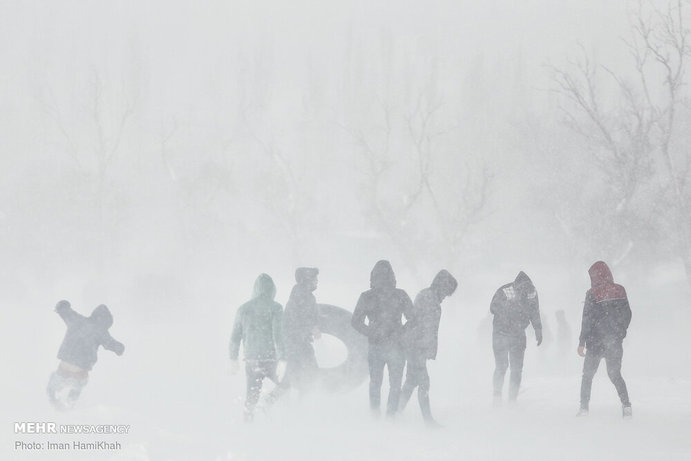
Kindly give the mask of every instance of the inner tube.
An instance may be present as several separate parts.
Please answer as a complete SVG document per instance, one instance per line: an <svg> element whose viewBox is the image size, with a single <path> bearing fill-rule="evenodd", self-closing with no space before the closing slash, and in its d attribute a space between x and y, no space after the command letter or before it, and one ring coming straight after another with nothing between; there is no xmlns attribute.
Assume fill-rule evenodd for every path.
<svg viewBox="0 0 691 461"><path fill-rule="evenodd" d="M352 313L345 309L327 304L318 304L318 325L321 333L331 335L343 342L347 349L347 356L344 362L335 367L319 368L319 380L322 387L326 390L333 392L345 392L355 389L363 383L369 374L368 361L368 342L365 336L356 331L351 324Z"/></svg>

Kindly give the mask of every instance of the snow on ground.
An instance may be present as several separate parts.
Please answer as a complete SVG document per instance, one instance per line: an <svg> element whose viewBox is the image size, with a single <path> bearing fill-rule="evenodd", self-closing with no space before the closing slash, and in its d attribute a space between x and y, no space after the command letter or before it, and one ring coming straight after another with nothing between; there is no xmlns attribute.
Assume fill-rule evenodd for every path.
<svg viewBox="0 0 691 461"><path fill-rule="evenodd" d="M270 414L261 415L250 425L242 423L240 393L234 401L207 407L190 403L187 395L161 408L153 405L134 409L89 403L89 397L71 415L56 414L42 401L13 408L10 419L55 421L61 424L73 423L106 424L115 422L131 424L130 435L105 437L123 443L122 451L101 453L51 452L18 452L13 450L10 439L2 442L2 459L32 459L195 460L397 460L517 459L521 460L580 459L679 460L690 459L691 453L688 431L691 426L690 381L665 379L628 379L632 395L641 396L634 401L635 417L629 421L622 421L614 392L602 378L595 383L591 414L587 419L575 417L574 393L578 391L578 375L566 378L537 378L528 381L517 405L493 408L486 395L474 391L449 402L435 398L433 404L443 429L426 429L414 404L395 422L371 419L366 408L366 385L349 395L320 396L304 401L293 400L275 408ZM21 436L22 440L51 440L48 436ZM60 436L58 441L70 441L70 437ZM155 392L149 395L152 400L158 399Z"/></svg>
<svg viewBox="0 0 691 461"><path fill-rule="evenodd" d="M4 428L0 433L0 460L135 460L139 461L230 460L504 460L691 460L691 372L688 366L688 311L660 307L645 314L646 300L636 298L632 327L625 343L623 374L629 387L635 418L624 422L616 393L607 378L603 362L594 382L590 417L576 418L582 361L573 352L558 362L555 342L543 349L536 348L530 327L522 391L517 405L494 408L491 399L492 354L486 331L478 326L487 309L468 297L463 286L457 298L448 299L442 319L441 340L438 360L430 363L432 407L443 428L434 430L424 427L414 395L407 409L396 421L373 420L368 412L367 381L352 392L337 394L315 394L300 400L294 393L249 424L243 423L244 369L232 377L226 353L234 302L195 302L198 307L167 315L156 315L116 299L110 301L115 317L111 335L127 344L122 358L103 350L75 411L58 413L47 402L44 389L48 376L58 363L54 357L64 333L64 325L52 311L53 298L39 297L24 304L10 306L11 318L0 325L5 371L2 382ZM84 436L14 434L13 423L24 421L51 421L60 424L128 424L131 428L127 435ZM15 441L73 441L120 441L121 451L15 451ZM343 354L332 339L316 346L325 362L329 352ZM571 311L570 319L575 350L578 332L575 311ZM319 299L330 301L338 295L324 291ZM85 303L74 302L76 310L89 314ZM551 300L547 294L543 300L546 315ZM388 388L385 380L383 401Z"/></svg>

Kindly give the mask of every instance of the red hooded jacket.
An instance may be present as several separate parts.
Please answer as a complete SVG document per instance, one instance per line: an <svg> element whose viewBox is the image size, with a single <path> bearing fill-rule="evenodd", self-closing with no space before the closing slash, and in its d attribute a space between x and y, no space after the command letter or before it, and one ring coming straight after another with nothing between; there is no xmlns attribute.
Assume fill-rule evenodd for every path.
<svg viewBox="0 0 691 461"><path fill-rule="evenodd" d="M579 346L591 347L622 340L625 336L632 316L625 289L621 285L615 284L609 267L603 261L598 261L592 265L588 271L591 279L591 287L586 294L582 319L582 325L579 340Z"/></svg>

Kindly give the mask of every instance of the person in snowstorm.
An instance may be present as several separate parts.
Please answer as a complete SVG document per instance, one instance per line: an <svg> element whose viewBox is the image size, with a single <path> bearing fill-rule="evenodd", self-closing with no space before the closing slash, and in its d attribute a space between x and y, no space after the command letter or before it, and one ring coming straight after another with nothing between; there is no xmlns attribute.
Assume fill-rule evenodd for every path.
<svg viewBox="0 0 691 461"><path fill-rule="evenodd" d="M123 344L113 338L108 331L113 323L113 318L107 306L102 304L96 307L89 317L85 317L73 310L70 303L64 299L57 303L55 310L68 327L57 356L60 362L56 371L51 374L47 388L49 400L57 409L64 410L72 408L76 402L82 390L88 381L89 372L97 361L97 353L99 346L114 352L120 357L123 353L125 348Z"/></svg>
<svg viewBox="0 0 691 461"><path fill-rule="evenodd" d="M416 297L411 315L404 326L403 342L406 353L407 364L406 379L402 389L400 405L401 412L405 407L415 388L418 387L418 399L424 420L428 425L433 427L438 426L431 413L429 396L430 380L427 368L427 361L436 359L438 344L438 332L441 315L441 302L447 297L454 293L458 285L456 280L447 270L442 270L434 278L430 287L423 289Z"/></svg>
<svg viewBox="0 0 691 461"><path fill-rule="evenodd" d="M494 398L495 405L501 404L504 379L507 370L510 366L509 402L516 402L521 382L526 339L525 329L532 323L538 347L542 342L542 329L537 292L531 280L522 270L512 283L501 286L496 292L491 302L490 311L494 316L493 321L493 334L492 341L495 360L495 369L493 378Z"/></svg>
<svg viewBox="0 0 691 461"><path fill-rule="evenodd" d="M285 348L286 368L282 381L272 394L269 400L274 401L284 392L294 386L304 392L310 388L316 378L318 367L313 343L314 339L319 339L321 335L318 325L318 310L315 297L313 293L318 287L318 268L301 267L295 270L296 284L292 290L283 315L283 332Z"/></svg>
<svg viewBox="0 0 691 461"><path fill-rule="evenodd" d="M405 358L401 343L402 317L410 318L413 307L411 299L404 290L396 288L396 281L394 272L389 261L381 260L375 264L370 276L370 289L361 294L352 316L351 323L354 329L367 337L369 345L368 358L370 377L369 393L370 407L374 416L378 416L380 411L381 390L384 368L388 368L389 383L390 387L387 405L387 417L394 417L398 409Z"/></svg>
<svg viewBox="0 0 691 461"><path fill-rule="evenodd" d="M277 368L278 360L283 360L284 354L282 332L282 319L283 309L281 305L274 301L276 290L275 284L268 274L260 274L255 281L252 299L239 307L236 313L230 341L231 372L236 373L239 367L238 360L240 344L243 346L246 376L246 397L244 413L244 418L246 422L252 421L256 405L259 399L264 378L268 378L278 385Z"/></svg>
<svg viewBox="0 0 691 461"><path fill-rule="evenodd" d="M626 336L632 315L625 289L620 285L614 283L612 274L606 263L597 260L589 269L591 288L587 291L582 316L582 324L579 338L578 355L585 357L581 384L579 417L588 414L592 383L593 378L599 366L601 359L605 359L608 375L615 387L621 401L624 418L631 417L632 412L626 385L621 373L623 350L623 340Z"/></svg>

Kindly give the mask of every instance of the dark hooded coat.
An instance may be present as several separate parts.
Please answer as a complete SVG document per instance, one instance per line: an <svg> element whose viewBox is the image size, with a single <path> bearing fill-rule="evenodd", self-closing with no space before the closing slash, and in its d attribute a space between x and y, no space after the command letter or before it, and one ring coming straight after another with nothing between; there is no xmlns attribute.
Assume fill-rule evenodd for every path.
<svg viewBox="0 0 691 461"><path fill-rule="evenodd" d="M416 296L413 309L410 317L404 326L403 342L407 350L427 359L436 359L438 344L438 332L441 314L441 301L454 292L458 284L455 278L447 270L442 270L435 277L430 287L424 289Z"/></svg>
<svg viewBox="0 0 691 461"><path fill-rule="evenodd" d="M252 299L239 307L236 314L230 342L230 357L233 361L238 359L240 343L243 347L245 360L282 360L284 356L282 328L282 318L283 310L281 305L275 301L276 287L271 277L266 274L260 274L256 280L254 286Z"/></svg>
<svg viewBox="0 0 691 461"><path fill-rule="evenodd" d="M60 301L55 309L67 326L67 331L58 352L57 358L85 370L91 370L97 360L98 347L101 346L120 355L124 352L124 345L116 340L109 334L108 329L112 326L113 317L106 305L97 306L89 317L85 317L73 310L69 302Z"/></svg>
<svg viewBox="0 0 691 461"><path fill-rule="evenodd" d="M367 337L370 344L379 344L400 341L400 336L402 332L402 317L410 318L413 307L411 299L404 290L396 288L396 278L390 263L384 259L376 263L370 275L370 290L363 292L360 296L352 316L351 325L359 332Z"/></svg>
<svg viewBox="0 0 691 461"><path fill-rule="evenodd" d="M591 282L591 288L587 291L583 310L581 332L579 338L579 345L591 348L622 340L626 336L632 315L625 289L621 285L615 284L609 267L603 261L598 261L591 266L589 270Z"/></svg>
<svg viewBox="0 0 691 461"><path fill-rule="evenodd" d="M302 267L296 270L295 277L297 282L292 290L283 315L283 327L286 357L287 359L304 354L314 354L312 345L314 328L318 326L318 311L315 297L313 293L314 287L313 282L318 274L318 269Z"/></svg>
<svg viewBox="0 0 691 461"><path fill-rule="evenodd" d="M517 335L522 334L529 324L532 324L537 336L542 335L542 327L539 309L539 302L537 292L531 280L522 270L513 282L502 286L496 291L490 306L490 312L494 315L493 324L493 332L507 335Z"/></svg>

